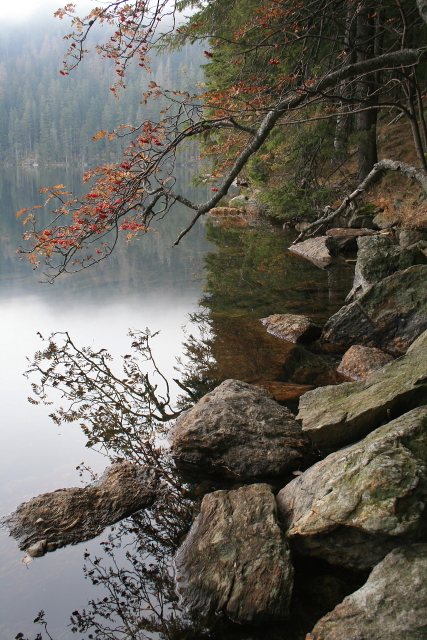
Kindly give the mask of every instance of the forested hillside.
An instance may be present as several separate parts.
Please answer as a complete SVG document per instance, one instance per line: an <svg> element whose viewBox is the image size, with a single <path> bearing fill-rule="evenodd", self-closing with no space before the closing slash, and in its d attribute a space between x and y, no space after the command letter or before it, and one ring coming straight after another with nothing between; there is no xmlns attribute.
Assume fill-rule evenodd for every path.
<svg viewBox="0 0 427 640"><path fill-rule="evenodd" d="M88 57L87 63L68 76L58 74L66 45L63 39L65 24L53 19L46 24L40 21L14 25L13 29L4 23L0 28L0 164L5 165L35 163L49 164L64 163L86 163L118 160L126 144L120 139L108 140L103 138L95 142L91 139L101 128L109 131L124 123L135 124L148 119L158 119L158 112L165 105L160 100L147 105L141 104L142 94L152 80L163 86L191 90L202 75L195 51L200 52L200 47L187 46L180 51L158 57L153 51L150 63L151 75L141 70L136 63L129 68L125 90L116 98L109 89L114 81L114 67L95 54ZM92 37L87 48L94 49L94 40L107 30L99 28Z"/></svg>

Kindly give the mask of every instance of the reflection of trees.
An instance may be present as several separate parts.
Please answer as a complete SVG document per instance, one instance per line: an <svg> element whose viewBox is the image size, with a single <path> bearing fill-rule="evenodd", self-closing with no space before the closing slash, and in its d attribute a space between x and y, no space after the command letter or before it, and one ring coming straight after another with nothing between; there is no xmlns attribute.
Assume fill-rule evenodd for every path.
<svg viewBox="0 0 427 640"><path fill-rule="evenodd" d="M242 227L222 218L219 225L208 223L207 238L216 245L217 252L205 255L206 282L204 295L199 302L203 310L190 317L199 329L199 336L190 335L184 344L185 362L180 369L185 386L192 390L197 399L228 377L250 382L280 379L281 370L290 348L289 344L268 334L258 320L273 313L302 313L308 315L321 324L340 307L351 284L352 271L341 266L332 279L329 271L322 271L308 261L288 251L291 240L290 236L277 229L270 230Z"/></svg>
<svg viewBox="0 0 427 640"><path fill-rule="evenodd" d="M91 599L85 608L72 614L72 631L97 640L146 639L183 640L210 638L242 639L248 637L248 631L221 618L202 620L180 610L174 589L172 567L174 553L191 525L194 510L204 494L219 487L208 482L193 486L180 476L161 444L169 421L224 379L231 377L252 382L262 379L271 380L278 376L290 345L266 333L258 319L275 312L307 313L320 321L335 311L348 287L352 272L342 271L333 281L322 271L287 251L290 238L280 232L228 226L223 228L208 225L208 238L217 245L217 252L206 257L206 284L200 310L189 318L197 331L188 332L184 345L184 354L177 367L180 377L174 380L185 394L173 405L168 381L157 366L151 346L152 336L148 330L130 333L132 352L122 357L122 371L118 373L107 350L77 347L68 333L52 335L31 362L27 375L33 379L33 402L51 403L51 393L59 393L63 403L51 415L56 423L79 422L87 438L87 445L98 448L113 460L126 459L156 467L161 479L161 492L151 510L141 511L112 529L99 557L85 553L85 576L102 589L100 597ZM312 625L306 621L308 608L299 613L299 621L286 632L288 638L303 638ZM270 628L270 638L283 638L283 629ZM260 638L262 633L250 628L251 638ZM336 297L330 296L330 282L338 293Z"/></svg>

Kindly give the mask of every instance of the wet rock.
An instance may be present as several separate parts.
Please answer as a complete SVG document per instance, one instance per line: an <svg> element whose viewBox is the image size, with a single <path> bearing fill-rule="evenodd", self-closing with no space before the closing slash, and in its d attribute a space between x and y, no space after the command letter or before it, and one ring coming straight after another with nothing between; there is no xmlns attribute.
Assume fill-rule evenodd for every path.
<svg viewBox="0 0 427 640"><path fill-rule="evenodd" d="M9 534L18 542L19 548L26 551L31 557L38 557L57 548L87 540L99 535L105 528L143 508L151 506L157 497L158 482L153 471L145 467L125 462L108 467L99 480L91 485L57 490L53 492L42 494L19 506L16 511L1 519L1 525L9 530Z"/></svg>
<svg viewBox="0 0 427 640"><path fill-rule="evenodd" d="M288 546L284 535L277 523L275 498L267 484L254 484L230 491L217 491L204 497L200 512L183 544L178 551L175 560L175 577L181 605L187 610L206 616L224 613L236 622L258 624L279 621L288 615L293 582L293 570Z"/></svg>
<svg viewBox="0 0 427 640"><path fill-rule="evenodd" d="M357 238L361 236L373 236L376 232L371 229L361 228L334 228L326 231L326 235L331 236L336 240L340 251L357 251L358 246L357 243Z"/></svg>
<svg viewBox="0 0 427 640"><path fill-rule="evenodd" d="M308 316L291 314L274 314L261 319L262 324L266 327L267 331L273 335L293 343L297 343L308 344L318 339L322 332L322 328L314 323Z"/></svg>
<svg viewBox="0 0 427 640"><path fill-rule="evenodd" d="M321 619L307 636L305 640L360 640L364 639L375 640L425 640L427 636L427 543L419 543L402 547L391 552L373 570L364 586L344 599L334 610Z"/></svg>
<svg viewBox="0 0 427 640"><path fill-rule="evenodd" d="M387 354L380 350L372 347L365 347L361 345L353 345L344 355L337 369L342 374L353 380L364 380L374 371L379 369L394 359L391 355Z"/></svg>
<svg viewBox="0 0 427 640"><path fill-rule="evenodd" d="M317 556L331 563L354 569L367 569L375 565L392 549L406 541L415 541L427 536L427 522L424 511L427 498L427 406L415 409L374 431L362 441L334 453L314 465L282 489L277 496L280 517L288 527L287 535L291 545L303 554Z"/></svg>
<svg viewBox="0 0 427 640"><path fill-rule="evenodd" d="M227 380L198 401L194 407L178 418L172 432L171 453L178 465L196 468L205 472L211 472L238 479L247 480L281 476L301 467L310 448L309 440L302 432L301 428L289 410L275 402L269 393L263 389L235 380Z"/></svg>
<svg viewBox="0 0 427 640"><path fill-rule="evenodd" d="M347 301L354 299L359 296L372 285L377 283L396 272L404 270L414 265L421 264L425 264L427 260L422 251L417 247L403 248L395 244L391 237L378 234L371 237L359 237L357 243L359 248L355 270L354 282L351 290L347 297Z"/></svg>
<svg viewBox="0 0 427 640"><path fill-rule="evenodd" d="M366 380L319 388L308 392L300 398L299 411L297 418L302 421L303 431L324 451L333 451L364 436L381 425L411 409L427 403L427 330L413 344L406 355L397 359L371 374Z"/></svg>
<svg viewBox="0 0 427 640"><path fill-rule="evenodd" d="M311 260L315 264L323 268L335 262L338 256L339 252L338 242L331 236L325 235L309 239L291 246L288 249Z"/></svg>
<svg viewBox="0 0 427 640"><path fill-rule="evenodd" d="M416 265L405 270L395 273L367 289L357 300L342 308L328 320L324 328L321 341L332 343L338 348L346 349L355 344L376 347L395 355L404 353L412 342L427 328L427 265Z"/></svg>

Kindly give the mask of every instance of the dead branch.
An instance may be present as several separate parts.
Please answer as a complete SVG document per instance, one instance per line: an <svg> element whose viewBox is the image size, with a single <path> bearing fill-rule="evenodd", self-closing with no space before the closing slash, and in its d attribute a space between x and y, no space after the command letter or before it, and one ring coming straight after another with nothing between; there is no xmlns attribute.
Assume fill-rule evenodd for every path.
<svg viewBox="0 0 427 640"><path fill-rule="evenodd" d="M427 193L427 174L422 170L406 163L387 159L383 159L375 164L371 171L362 183L350 194L346 196L338 208L330 213L329 212L330 208L328 207L324 215L317 220L306 227L293 242L294 245L299 242L311 231L312 236L319 227L326 223L330 222L343 213L352 201L369 187L383 172L388 170L395 171L400 171L403 175L409 179L416 179Z"/></svg>

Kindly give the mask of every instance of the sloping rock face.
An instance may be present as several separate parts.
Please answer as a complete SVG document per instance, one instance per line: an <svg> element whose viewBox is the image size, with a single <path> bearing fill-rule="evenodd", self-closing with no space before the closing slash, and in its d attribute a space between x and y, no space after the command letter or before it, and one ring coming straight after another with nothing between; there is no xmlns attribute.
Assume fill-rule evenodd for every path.
<svg viewBox="0 0 427 640"><path fill-rule="evenodd" d="M339 248L335 239L331 236L318 236L320 237L311 238L302 242L290 246L288 249L309 259L319 266L324 267L334 262L339 254Z"/></svg>
<svg viewBox="0 0 427 640"><path fill-rule="evenodd" d="M261 319L262 324L266 327L267 331L273 335L293 343L298 343L307 344L319 339L323 329L311 321L307 316L290 314L274 314Z"/></svg>
<svg viewBox="0 0 427 640"><path fill-rule="evenodd" d="M424 509L427 499L427 407L423 406L413 410L375 431L358 443L334 453L314 465L282 489L277 496L280 517L288 527L288 539L301 553L324 558L330 563L356 569L366 569L375 565L392 549L406 541L416 541L427 536L427 520Z"/></svg>
<svg viewBox="0 0 427 640"><path fill-rule="evenodd" d="M203 500L200 512L183 544L178 551L175 560L175 577L181 605L186 609L204 616L224 613L237 622L259 624L281 620L287 616L293 583L293 569L285 536L277 524L275 499L269 486L265 484L254 484L230 491L219 491L206 495Z"/></svg>
<svg viewBox="0 0 427 640"><path fill-rule="evenodd" d="M373 373L364 381L345 383L340 385L318 388L308 392L300 398L298 419L302 421L303 431L324 451L333 451L364 436L384 423L415 407L427 404L427 330L414 342L406 355L386 365L381 369Z"/></svg>
<svg viewBox="0 0 427 640"><path fill-rule="evenodd" d="M418 543L394 550L379 564L374 569L363 587L344 599L342 603L318 622L310 634L306 635L306 640L426 640L427 633L427 544Z"/></svg>
<svg viewBox="0 0 427 640"><path fill-rule="evenodd" d="M422 251L417 247L403 248L395 244L391 238L384 235L379 234L372 237L361 237L357 238L358 252L353 288L347 297L347 301L353 299L359 296L372 285L377 283L396 272L404 270L414 265L421 264L426 264L427 260Z"/></svg>
<svg viewBox="0 0 427 640"><path fill-rule="evenodd" d="M370 287L354 302L342 308L328 320L324 328L321 340L335 345L340 348L346 349L355 344L376 347L396 355L405 353L410 344L427 328L427 265L416 265L392 275Z"/></svg>
<svg viewBox="0 0 427 640"><path fill-rule="evenodd" d="M1 525L9 529L9 533L18 543L19 548L27 552L29 556L37 557L61 547L90 539L100 534L105 528L143 508L151 506L157 497L158 481L153 471L145 467L126 462L108 467L98 481L84 488L78 487L57 490L50 493L42 494L19 506L16 511L2 519Z"/></svg>
<svg viewBox="0 0 427 640"><path fill-rule="evenodd" d="M385 353L378 349L370 347L365 347L361 345L353 345L344 355L337 369L342 374L353 380L363 380L370 376L373 371L380 369L386 364L390 362L394 359L391 355Z"/></svg>
<svg viewBox="0 0 427 640"><path fill-rule="evenodd" d="M345 251L357 251L358 246L357 241L358 237L363 236L373 236L376 232L371 229L357 228L334 228L326 231L326 235L331 236L335 239L340 250Z"/></svg>
<svg viewBox="0 0 427 640"><path fill-rule="evenodd" d="M213 472L233 478L247 480L281 476L301 467L310 448L310 441L302 432L301 428L288 409L277 404L266 390L235 380L227 380L198 401L194 407L178 418L172 431L171 453L177 463L184 466L195 467L202 471Z"/></svg>

